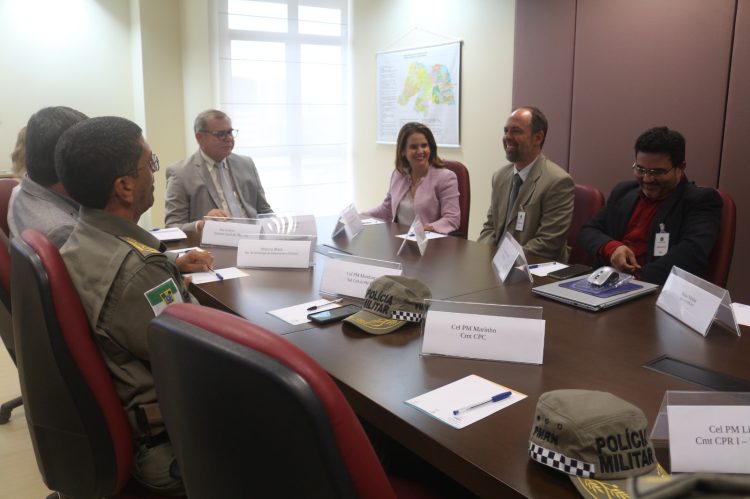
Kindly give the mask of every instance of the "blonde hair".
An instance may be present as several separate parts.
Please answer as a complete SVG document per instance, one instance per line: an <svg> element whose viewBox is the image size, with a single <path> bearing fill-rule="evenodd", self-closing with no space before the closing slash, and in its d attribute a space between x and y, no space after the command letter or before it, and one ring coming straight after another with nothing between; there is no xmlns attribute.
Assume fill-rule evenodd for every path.
<svg viewBox="0 0 750 499"><path fill-rule="evenodd" d="M25 152L26 132L26 127L24 126L19 130L16 143L14 149L11 154L12 168L12 173L17 177L22 177L26 171L26 156Z"/></svg>

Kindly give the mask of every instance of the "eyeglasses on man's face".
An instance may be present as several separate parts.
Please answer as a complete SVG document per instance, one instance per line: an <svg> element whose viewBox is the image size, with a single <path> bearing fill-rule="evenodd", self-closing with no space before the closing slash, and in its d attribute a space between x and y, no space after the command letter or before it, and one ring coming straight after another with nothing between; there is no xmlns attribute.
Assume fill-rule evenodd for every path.
<svg viewBox="0 0 750 499"><path fill-rule="evenodd" d="M636 163L632 164L632 168L636 176L642 177L648 175L654 178L658 178L662 177L671 171L676 167L673 166L668 169L653 169L645 168L641 166Z"/></svg>
<svg viewBox="0 0 750 499"><path fill-rule="evenodd" d="M200 132L212 135L220 140L224 140L228 137L236 138L238 134L238 129L230 129L228 130L213 131L203 130Z"/></svg>
<svg viewBox="0 0 750 499"><path fill-rule="evenodd" d="M155 153L152 153L150 158L149 161L148 165L152 173L155 173L159 171L160 165L158 157Z"/></svg>

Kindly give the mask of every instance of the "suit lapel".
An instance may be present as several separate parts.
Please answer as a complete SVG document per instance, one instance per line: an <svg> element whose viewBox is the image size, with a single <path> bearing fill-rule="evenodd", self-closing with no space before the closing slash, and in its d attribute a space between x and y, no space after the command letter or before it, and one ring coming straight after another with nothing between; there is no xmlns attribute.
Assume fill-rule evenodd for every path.
<svg viewBox="0 0 750 499"><path fill-rule="evenodd" d="M498 201L497 206L497 211L498 231L495 237L499 237L499 234L503 232L504 227L499 224L500 221L505 221L510 193L512 186L512 181L514 173L513 166L503 173L503 177L501 181L502 188L500 190L503 195Z"/></svg>
<svg viewBox="0 0 750 499"><path fill-rule="evenodd" d="M231 155L225 159L228 171L233 183L234 187L235 188L240 202L243 208L249 216L254 210L248 209L248 205L246 201L243 196L242 191L239 186L241 185L240 182L235 173L235 171L238 166L234 161L230 162Z"/></svg>
<svg viewBox="0 0 750 499"><path fill-rule="evenodd" d="M214 182L207 166L200 151L194 156L193 166L198 169L198 174L201 180L206 187L214 204L218 208L222 208L221 200L216 190Z"/></svg>
<svg viewBox="0 0 750 499"><path fill-rule="evenodd" d="M640 188L638 187L630 191L624 195L620 204L623 214L617 217L616 239L621 240L624 235L628 223L633 213L633 211L640 195Z"/></svg>

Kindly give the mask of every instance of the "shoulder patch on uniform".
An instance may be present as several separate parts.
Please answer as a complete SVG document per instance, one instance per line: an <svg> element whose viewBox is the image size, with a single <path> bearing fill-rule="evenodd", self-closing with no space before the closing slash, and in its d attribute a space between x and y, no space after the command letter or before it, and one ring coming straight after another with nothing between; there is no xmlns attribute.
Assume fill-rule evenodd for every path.
<svg viewBox="0 0 750 499"><path fill-rule="evenodd" d="M130 237L124 236L116 236L121 240L126 243L133 248L138 252L144 257L146 257L155 254L162 254L159 250L146 245Z"/></svg>
<svg viewBox="0 0 750 499"><path fill-rule="evenodd" d="M174 303L183 303L182 297L175 282L172 278L169 278L159 285L145 292L144 295L156 317L168 306Z"/></svg>

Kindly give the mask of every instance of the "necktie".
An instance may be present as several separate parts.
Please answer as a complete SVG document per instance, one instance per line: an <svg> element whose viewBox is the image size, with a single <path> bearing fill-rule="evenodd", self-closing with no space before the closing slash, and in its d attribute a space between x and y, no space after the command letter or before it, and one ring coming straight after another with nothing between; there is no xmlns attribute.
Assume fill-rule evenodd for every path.
<svg viewBox="0 0 750 499"><path fill-rule="evenodd" d="M230 184L227 173L225 171L226 165L222 162L220 163L216 163L215 166L228 208L230 213L233 218L242 218L242 213L234 196L233 190Z"/></svg>
<svg viewBox="0 0 750 499"><path fill-rule="evenodd" d="M515 173L512 184L506 212L506 217L504 222L501 228L496 244L500 244L499 243L501 239L504 234L506 226L511 217L511 213L516 199L523 181L518 173Z"/></svg>

